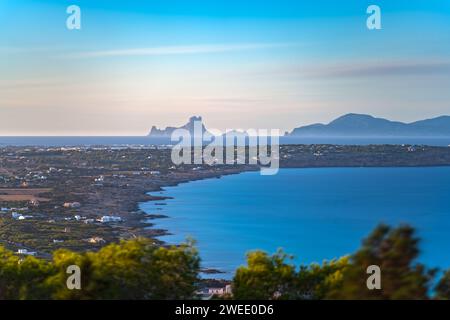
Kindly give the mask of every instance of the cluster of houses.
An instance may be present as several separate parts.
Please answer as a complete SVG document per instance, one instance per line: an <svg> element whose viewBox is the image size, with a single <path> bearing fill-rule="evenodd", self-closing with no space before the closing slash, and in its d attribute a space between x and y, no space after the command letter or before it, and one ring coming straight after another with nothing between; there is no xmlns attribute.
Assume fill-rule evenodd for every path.
<svg viewBox="0 0 450 320"><path fill-rule="evenodd" d="M74 215L73 217L69 217L63 218L67 221L75 220L76 221L81 221L85 223L86 224L90 224L96 222L96 221L102 223L112 223L123 222L123 220L120 216L108 215L101 216L100 218L95 219L79 216L81 215Z"/></svg>
<svg viewBox="0 0 450 320"><path fill-rule="evenodd" d="M96 219L89 218L79 215L75 215L72 217L67 217L63 220L69 221L73 220L77 221L81 221L87 224L90 224L95 222L106 223L114 223L123 222L123 218L119 216L113 215L104 215ZM2 207L0 209L0 213L11 213L11 217L15 220L25 220L34 217L31 215L27 215L24 213L30 209L28 207L20 208L10 208ZM63 208L78 208L82 205L78 202L70 202L68 203L64 203ZM54 218L48 221L50 222L54 222Z"/></svg>
<svg viewBox="0 0 450 320"><path fill-rule="evenodd" d="M73 171L69 169L58 169L54 167L50 167L46 170L31 170L27 172L22 176L0 176L0 181L6 183L10 183L16 181L21 181L20 187L24 188L29 187L29 185L33 183L39 185L43 182L47 180L51 174L56 173L60 174L66 171ZM15 152L11 152L4 155L4 159L15 162L20 161L27 164L34 160L28 158L27 156L21 155ZM41 149L25 149L21 151L22 153L37 152L44 152L55 151L55 149ZM0 157L0 161L2 160Z"/></svg>
<svg viewBox="0 0 450 320"><path fill-rule="evenodd" d="M24 215L16 212L12 212L11 215L13 219L18 220L23 220L31 218L33 218L33 216L29 215Z"/></svg>
<svg viewBox="0 0 450 320"><path fill-rule="evenodd" d="M134 176L149 175L158 176L161 174L160 171L154 170L150 170L147 168L143 167L142 169L141 167L141 171L134 171L130 173L130 174ZM94 182L92 185L95 187L103 187L105 182L105 176L101 175L98 177L94 178ZM111 177L114 179L126 179L128 176L125 174L113 174ZM119 169L117 168L112 168L117 170Z"/></svg>
<svg viewBox="0 0 450 320"><path fill-rule="evenodd" d="M29 172L25 177L26 180L29 181L38 181L47 180L47 176L42 172L40 171L38 172Z"/></svg>
<svg viewBox="0 0 450 320"><path fill-rule="evenodd" d="M0 207L0 212L4 213L13 212L13 211L16 212L21 212L28 211L29 209L28 207L16 208L12 208L2 207L1 209Z"/></svg>
<svg viewBox="0 0 450 320"><path fill-rule="evenodd" d="M103 239L104 238L99 237L92 237L84 240L87 242L93 244L102 244L107 242Z"/></svg>
<svg viewBox="0 0 450 320"><path fill-rule="evenodd" d="M99 219L96 220L100 222L103 223L121 222L124 220L121 217L117 216L113 216L107 215L109 216L103 216Z"/></svg>
<svg viewBox="0 0 450 320"><path fill-rule="evenodd" d="M27 215L24 213L30 209L26 207L22 208L10 208L2 207L0 210L1 213L11 213L11 217L15 220L25 220L31 218L33 218L33 216L29 215Z"/></svg>
<svg viewBox="0 0 450 320"><path fill-rule="evenodd" d="M66 208L72 209L76 209L81 207L81 204L78 202L67 202L63 204L63 207Z"/></svg>
<svg viewBox="0 0 450 320"><path fill-rule="evenodd" d="M19 255L24 255L34 256L38 253L33 251L29 251L26 249L17 249L19 250L15 253Z"/></svg>

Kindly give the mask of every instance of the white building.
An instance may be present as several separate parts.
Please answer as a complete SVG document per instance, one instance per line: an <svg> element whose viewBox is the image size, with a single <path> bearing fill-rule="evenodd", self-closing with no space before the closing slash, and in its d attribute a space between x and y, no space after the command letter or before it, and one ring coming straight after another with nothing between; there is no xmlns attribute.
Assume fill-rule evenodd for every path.
<svg viewBox="0 0 450 320"><path fill-rule="evenodd" d="M70 208L74 209L82 207L80 206L82 205L78 202L74 202L70 203L64 203L63 206L65 208Z"/></svg>
<svg viewBox="0 0 450 320"><path fill-rule="evenodd" d="M88 242L94 244L104 243L106 242L103 238L99 237L93 237L85 240Z"/></svg>
<svg viewBox="0 0 450 320"><path fill-rule="evenodd" d="M12 215L15 220L24 220L29 218L33 218L33 216L29 215L22 215L17 213L13 213L13 215Z"/></svg>
<svg viewBox="0 0 450 320"><path fill-rule="evenodd" d="M99 177L95 179L95 182L104 182L104 178L105 179L103 175L99 176Z"/></svg>
<svg viewBox="0 0 450 320"><path fill-rule="evenodd" d="M29 251L26 249L18 249L17 254L23 255L27 255L34 256L38 253L37 252L33 252Z"/></svg>
<svg viewBox="0 0 450 320"><path fill-rule="evenodd" d="M117 216L103 216L98 220L103 223L116 222L121 222L123 221L121 217Z"/></svg>

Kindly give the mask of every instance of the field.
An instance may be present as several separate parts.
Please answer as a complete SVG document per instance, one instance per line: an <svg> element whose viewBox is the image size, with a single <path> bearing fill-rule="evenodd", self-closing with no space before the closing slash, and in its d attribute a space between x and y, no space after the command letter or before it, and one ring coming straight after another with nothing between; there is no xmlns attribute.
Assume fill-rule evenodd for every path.
<svg viewBox="0 0 450 320"><path fill-rule="evenodd" d="M40 202L46 202L51 200L44 197L39 197L39 195L50 192L52 190L49 188L38 188L30 189L24 188L20 189L6 188L0 188L0 201L27 201L36 200Z"/></svg>

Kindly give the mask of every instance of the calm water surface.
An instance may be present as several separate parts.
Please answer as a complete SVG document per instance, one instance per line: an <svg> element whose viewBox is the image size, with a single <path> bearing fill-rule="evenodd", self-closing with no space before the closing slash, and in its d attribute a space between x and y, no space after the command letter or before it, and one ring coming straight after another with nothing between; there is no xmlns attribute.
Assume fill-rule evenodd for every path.
<svg viewBox="0 0 450 320"><path fill-rule="evenodd" d="M380 222L392 224L408 223L416 227L422 240L420 260L431 266L450 268L450 167L429 168L344 168L282 169L276 176L262 176L257 172L252 172L212 179L191 182L167 188L161 193L175 198L164 202L168 205L160 206L152 202L141 204L144 210L151 213L163 213L171 218L154 220L156 227L169 230L173 235L160 238L170 243L178 243L191 236L197 240L204 266L228 272L222 277L229 278L234 269L245 262L245 253L256 248L273 253L279 246L287 252L295 255L297 263L319 262L351 253L359 247L361 239L365 236Z"/></svg>

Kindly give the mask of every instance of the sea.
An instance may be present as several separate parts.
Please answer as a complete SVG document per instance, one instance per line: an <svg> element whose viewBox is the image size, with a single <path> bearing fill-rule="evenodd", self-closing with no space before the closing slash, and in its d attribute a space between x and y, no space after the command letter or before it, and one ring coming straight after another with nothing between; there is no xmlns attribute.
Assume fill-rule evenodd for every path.
<svg viewBox="0 0 450 320"><path fill-rule="evenodd" d="M407 168L321 168L281 169L277 175L263 177L257 172L248 172L211 179L193 181L164 189L160 194L172 197L163 203L149 201L140 205L147 213L167 214L168 218L152 220L156 228L166 229L172 234L159 238L171 244L178 244L191 237L196 240L204 268L217 269L225 273L203 276L208 277L230 279L238 266L245 264L247 253L253 250L262 250L271 254L280 248L294 256L294 263L301 264L319 263L353 253L360 247L362 241L378 224L383 223L393 226L408 224L416 228L417 234L421 239L419 261L430 267L450 268L450 167L411 167Z"/></svg>

